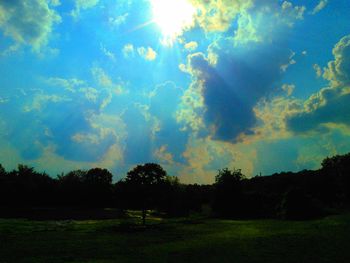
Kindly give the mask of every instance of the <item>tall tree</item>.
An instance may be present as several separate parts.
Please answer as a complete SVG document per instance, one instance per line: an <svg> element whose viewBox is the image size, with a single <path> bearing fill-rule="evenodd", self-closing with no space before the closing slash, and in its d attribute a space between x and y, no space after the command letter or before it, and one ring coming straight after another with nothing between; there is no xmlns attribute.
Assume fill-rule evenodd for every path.
<svg viewBox="0 0 350 263"><path fill-rule="evenodd" d="M235 216L240 215L241 210L242 206L241 202L242 196L242 180L246 177L242 173L240 169L235 169L232 171L227 168L219 170L217 175L215 178L215 189L213 209L222 216Z"/></svg>
<svg viewBox="0 0 350 263"><path fill-rule="evenodd" d="M138 165L130 171L127 174L125 181L133 190L131 193L136 196L131 197L137 197L142 210L142 222L145 226L146 218L146 213L147 209L154 207L156 201L159 196L156 196L160 185L165 182L167 174L165 170L158 164L152 163L147 163L143 165Z"/></svg>

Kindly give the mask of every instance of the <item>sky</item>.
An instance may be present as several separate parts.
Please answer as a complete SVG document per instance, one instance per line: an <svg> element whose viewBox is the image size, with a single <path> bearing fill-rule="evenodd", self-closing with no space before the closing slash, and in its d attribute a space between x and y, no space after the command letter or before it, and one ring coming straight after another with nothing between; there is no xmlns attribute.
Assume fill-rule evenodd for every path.
<svg viewBox="0 0 350 263"><path fill-rule="evenodd" d="M292 1L268 0L1 0L0 5L0 163L8 170L14 169L19 163L32 166L53 176L75 169L106 168L113 172L115 181L123 178L127 171L138 164L149 162L160 163L171 175L178 176L183 183L212 183L218 170L225 167L240 169L248 178L259 174L269 175L277 172L319 168L321 160L328 156L350 152L350 0L298 0Z"/></svg>

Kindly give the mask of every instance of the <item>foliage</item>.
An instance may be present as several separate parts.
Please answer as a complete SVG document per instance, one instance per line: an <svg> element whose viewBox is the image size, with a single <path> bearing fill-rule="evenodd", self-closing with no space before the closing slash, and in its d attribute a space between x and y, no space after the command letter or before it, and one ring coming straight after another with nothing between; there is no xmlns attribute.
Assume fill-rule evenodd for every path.
<svg viewBox="0 0 350 263"><path fill-rule="evenodd" d="M177 177L168 176L166 172L159 164L149 163L138 165L129 171L125 179L112 183L113 176L107 169L95 168L88 170L75 170L59 175L55 178L50 177L44 172L38 172L32 167L20 164L17 168L11 171L6 171L0 164L0 206L12 209L18 209L36 207L78 207L97 208L112 207L124 210L131 209L143 210L145 220L147 210L156 210L171 216L187 216L194 212L198 213L202 212L203 208L207 211L213 211L215 216L234 218L272 218L301 219L312 218L336 211L340 211L350 208L350 153L345 155L337 155L323 160L321 169L313 171L305 170L296 173L284 172L267 176L259 176L247 180L240 169L230 170L226 168L219 170L213 185L189 185L181 184ZM0 215L6 215L6 209L1 209Z"/></svg>
<svg viewBox="0 0 350 263"><path fill-rule="evenodd" d="M127 174L125 181L132 184L137 185L143 185L148 186L163 183L167 175L165 170L158 164L152 163L147 163L143 165L138 165L130 171Z"/></svg>
<svg viewBox="0 0 350 263"><path fill-rule="evenodd" d="M232 171L227 168L225 168L218 171L218 174L215 178L215 190L213 204L213 208L215 212L222 216L235 217L241 214L242 204L242 180L245 178L240 169L235 169Z"/></svg>
<svg viewBox="0 0 350 263"><path fill-rule="evenodd" d="M142 209L142 221L145 226L146 214L146 210L155 207L160 199L162 198L161 194L163 193L161 190L164 183L167 175L165 170L158 164L152 163L147 163L143 165L138 165L127 173L127 177L125 178L125 182L129 190L126 192L127 196L126 198L130 198L134 200L135 205Z"/></svg>
<svg viewBox="0 0 350 263"><path fill-rule="evenodd" d="M215 181L217 185L224 184L229 184L233 185L240 182L241 181L246 177L242 174L241 169L233 169L233 171L232 171L228 169L229 168L219 169L218 173L215 178Z"/></svg>

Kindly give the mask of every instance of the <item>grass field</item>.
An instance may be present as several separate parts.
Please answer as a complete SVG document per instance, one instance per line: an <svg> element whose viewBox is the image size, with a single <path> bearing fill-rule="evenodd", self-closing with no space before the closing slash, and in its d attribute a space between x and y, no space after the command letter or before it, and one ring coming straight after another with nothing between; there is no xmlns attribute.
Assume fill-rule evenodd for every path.
<svg viewBox="0 0 350 263"><path fill-rule="evenodd" d="M340 262L345 263L350 262L350 215L328 217L320 220L298 222L269 220L240 221L196 218L190 219L170 219L150 218L146 228L131 224L136 218L120 220L62 221L37 221L6 219L0 219L0 262L104 262L193 262L228 262L232 263L251 262L261 262L268 263L281 262L285 263L318 262Z"/></svg>

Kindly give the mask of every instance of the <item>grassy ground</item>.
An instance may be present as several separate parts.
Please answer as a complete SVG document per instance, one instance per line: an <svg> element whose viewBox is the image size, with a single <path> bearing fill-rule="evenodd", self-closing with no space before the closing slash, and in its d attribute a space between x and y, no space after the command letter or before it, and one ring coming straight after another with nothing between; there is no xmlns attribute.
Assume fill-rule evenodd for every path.
<svg viewBox="0 0 350 263"><path fill-rule="evenodd" d="M328 217L320 220L297 222L270 220L238 221L211 219L170 219L150 218L146 229L139 225L131 225L132 221L137 219L133 216L127 220L54 221L35 221L7 219L0 219L0 262L104 262L174 262L178 263L187 262L231 262L235 263L248 262L258 262L271 263L278 262L289 263L315 262L320 263L324 262L341 263L350 262L350 215Z"/></svg>

